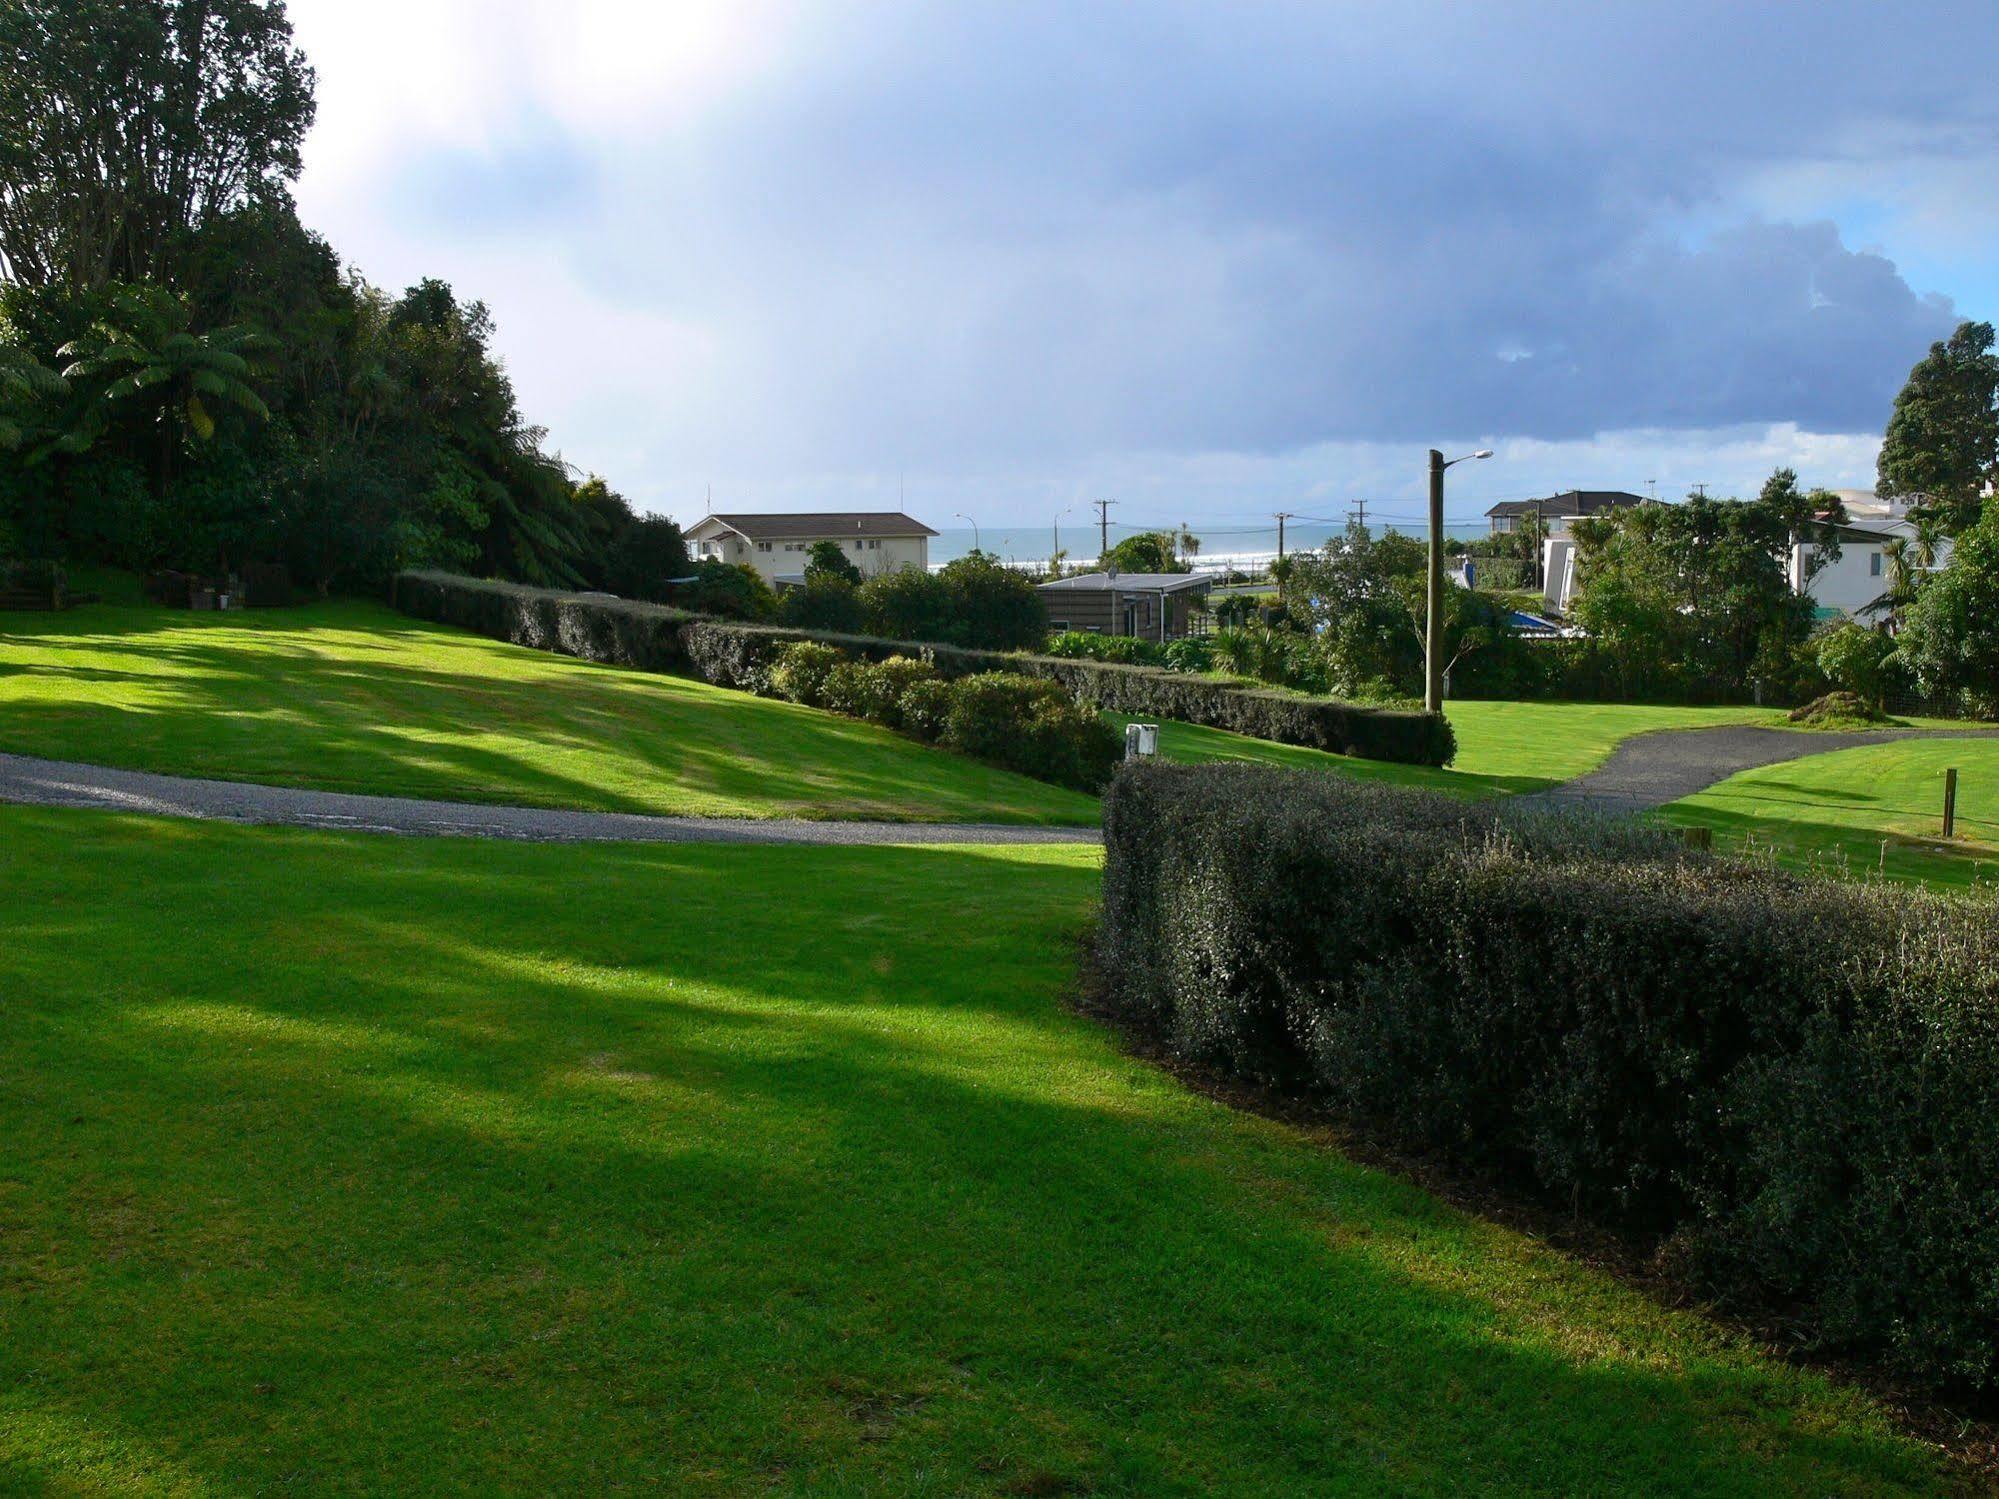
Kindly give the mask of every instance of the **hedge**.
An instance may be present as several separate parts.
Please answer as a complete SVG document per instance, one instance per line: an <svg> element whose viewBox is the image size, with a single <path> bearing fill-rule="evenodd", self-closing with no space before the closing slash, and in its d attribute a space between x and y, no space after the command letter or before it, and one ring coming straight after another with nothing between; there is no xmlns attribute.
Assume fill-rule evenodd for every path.
<svg viewBox="0 0 1999 1499"><path fill-rule="evenodd" d="M789 643L811 639L873 661L920 651L944 679L998 670L1053 680L1078 700L1112 712L1205 725L1255 737L1373 759L1432 765L1448 764L1456 751L1452 730L1441 715L1378 708L1260 689L1149 667L989 651L717 620L660 605L551 591L432 572L403 572L393 581L393 601L404 612L520 644L653 671L686 671L712 683L764 693L777 652Z"/></svg>
<svg viewBox="0 0 1999 1499"><path fill-rule="evenodd" d="M1913 1382L1963 1391L1999 1386L1999 910L1992 902L1808 877L1691 850L1635 823L1487 805L1305 772L1141 764L1121 769L1106 795L1104 904L1099 956L1108 1007L1185 1058L1321 1102L1377 1129L1497 1176L1634 1238L1711 1295L1778 1315L1812 1344L1870 1358Z"/></svg>

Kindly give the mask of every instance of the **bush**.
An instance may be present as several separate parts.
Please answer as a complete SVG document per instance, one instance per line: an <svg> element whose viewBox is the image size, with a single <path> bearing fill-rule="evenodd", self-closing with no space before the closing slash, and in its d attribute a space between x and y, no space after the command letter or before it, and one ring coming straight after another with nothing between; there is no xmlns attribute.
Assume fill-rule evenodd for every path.
<svg viewBox="0 0 1999 1499"><path fill-rule="evenodd" d="M928 742L934 742L943 737L952 702L951 685L938 678L930 677L912 681L906 686L898 703L898 711L904 731Z"/></svg>
<svg viewBox="0 0 1999 1499"><path fill-rule="evenodd" d="M284 564L262 563L245 564L243 575L244 600L247 607L289 607L293 601L292 583L289 570Z"/></svg>
<svg viewBox="0 0 1999 1499"><path fill-rule="evenodd" d="M877 660L910 653L910 642L830 633L814 636L777 626L706 619L664 607L617 600L597 600L432 572L400 573L393 594L398 607L415 616L455 624L495 638L650 670L685 670L716 685L766 693L778 652L791 642L814 637L851 654ZM924 647L924 655L945 679L1000 669L1058 682L1070 697L1107 711L1205 725L1261 738L1375 759L1433 765L1448 764L1456 748L1451 728L1444 717L1265 690L1155 668L934 646ZM922 576L909 570L888 576Z"/></svg>
<svg viewBox="0 0 1999 1499"><path fill-rule="evenodd" d="M0 590L15 591L56 596L66 590L67 574L61 563L47 558L32 558L0 562Z"/></svg>
<svg viewBox="0 0 1999 1499"><path fill-rule="evenodd" d="M778 610L777 600L770 586L756 569L746 564L730 564L710 559L701 562L691 570L694 581L671 588L671 602L686 611L735 620L762 621L774 618Z"/></svg>
<svg viewBox="0 0 1999 1499"><path fill-rule="evenodd" d="M1993 902L1808 878L1692 851L1635 824L1480 804L1305 772L1139 765L1120 772L1106 797L1101 967L1111 1008L1188 1058L1308 1096L1661 1247L1712 1296L1779 1309L1817 1345L1862 1353L1929 1385L1988 1390L1999 1383L1999 928Z"/></svg>
<svg viewBox="0 0 1999 1499"><path fill-rule="evenodd" d="M915 682L933 678L936 672L927 663L904 657L894 657L882 662L846 659L828 673L825 691L825 707L894 729L903 727L900 703L904 694Z"/></svg>
<svg viewBox="0 0 1999 1499"><path fill-rule="evenodd" d="M838 633L855 633L863 627L864 616L857 587L843 578L822 574L808 576L805 584L786 589L779 602L778 615L780 622L789 627Z"/></svg>
<svg viewBox="0 0 1999 1499"><path fill-rule="evenodd" d="M824 706L827 680L834 669L848 659L841 652L829 646L809 641L795 641L782 648L768 674L768 690L775 695L808 706Z"/></svg>
<svg viewBox="0 0 1999 1499"><path fill-rule="evenodd" d="M1047 680L1010 672L990 672L964 677L954 682L941 742L968 754L1037 778L1089 792L1101 790L1123 753L1121 737L1093 710L1072 700L1060 686Z"/></svg>
<svg viewBox="0 0 1999 1499"><path fill-rule="evenodd" d="M1166 647L1130 636L1096 634L1085 631L1064 631L1048 637L1043 653L1057 658L1105 661L1131 665L1164 665L1166 657Z"/></svg>

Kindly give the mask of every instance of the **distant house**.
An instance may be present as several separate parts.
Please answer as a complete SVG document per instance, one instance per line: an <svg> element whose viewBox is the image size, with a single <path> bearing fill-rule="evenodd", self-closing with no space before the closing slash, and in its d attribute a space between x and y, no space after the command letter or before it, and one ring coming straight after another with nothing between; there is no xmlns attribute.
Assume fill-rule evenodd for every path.
<svg viewBox="0 0 1999 1499"><path fill-rule="evenodd" d="M685 532L691 559L751 565L772 584L801 582L811 548L820 541L835 541L865 577L907 566L928 570L927 542L938 532L900 512L816 512L812 513L710 514Z"/></svg>
<svg viewBox="0 0 1999 1499"><path fill-rule="evenodd" d="M1203 607L1212 579L1194 573L1132 573L1100 572L1060 579L1039 585L1037 590L1047 606L1052 631L1072 630L1162 641L1184 638L1189 632L1192 614Z"/></svg>
<svg viewBox="0 0 1999 1499"><path fill-rule="evenodd" d="M1822 616L1861 616L1886 593L1893 581L1889 547L1895 542L1914 543L1918 532L1905 501L1879 499L1872 490L1837 490L1846 514L1846 523L1834 528L1842 554L1807 580L1817 549L1811 542L1791 546L1787 571L1792 589L1810 595ZM1941 568L1948 560L1952 543L1946 539L1938 543L1931 568Z"/></svg>
<svg viewBox="0 0 1999 1499"><path fill-rule="evenodd" d="M1592 491L1572 490L1538 499L1502 502L1491 507L1487 513L1493 535L1511 534L1525 529L1537 532L1541 538L1540 574L1545 605L1557 613L1565 612L1574 589L1575 546L1571 524L1578 519L1647 503L1646 497L1623 491Z"/></svg>
<svg viewBox="0 0 1999 1499"><path fill-rule="evenodd" d="M1502 502L1491 507L1487 512L1492 535L1508 534L1533 526L1545 537L1567 536L1571 520L1608 510L1646 504L1645 497L1622 491L1590 491L1572 490L1538 499Z"/></svg>

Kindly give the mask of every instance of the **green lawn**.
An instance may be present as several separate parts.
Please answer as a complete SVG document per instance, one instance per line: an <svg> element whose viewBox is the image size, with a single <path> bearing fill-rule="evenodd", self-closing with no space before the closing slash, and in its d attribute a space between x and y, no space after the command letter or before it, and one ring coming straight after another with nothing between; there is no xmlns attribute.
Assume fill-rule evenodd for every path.
<svg viewBox="0 0 1999 1499"><path fill-rule="evenodd" d="M750 817L795 816L1066 823L1095 822L1095 800L908 740L858 721L677 678L591 665L411 620L380 605L347 601L287 610L204 615L153 608L128 597L55 615L0 613L0 750L162 772L326 789L599 810Z"/></svg>
<svg viewBox="0 0 1999 1499"><path fill-rule="evenodd" d="M1622 740L1643 732L1744 722L1776 724L1783 715L1754 707L1709 708L1581 703L1460 701L1446 705L1460 748L1452 766L1443 770L1362 760L1258 740L1220 730L1175 723L1161 724L1161 754L1171 759L1194 762L1221 759L1246 760L1288 768L1324 768L1373 779L1470 795L1534 791L1580 776L1604 761Z"/></svg>
<svg viewBox="0 0 1999 1499"><path fill-rule="evenodd" d="M1461 1215L1298 1132L1196 1097L1059 1004L1098 879L1093 849L556 847L326 834L0 807L0 1280L0 1490L171 1493L554 1490L841 1494L1856 1493L1933 1492L1942 1476L1862 1398L1754 1352L1511 1232Z"/></svg>
<svg viewBox="0 0 1999 1499"><path fill-rule="evenodd" d="M1999 884L1999 737L1976 739L1926 739L1841 750L1744 772L1658 813L1671 824L1714 827L1723 847L1762 847L1794 867L1813 866L1887 875L1947 887ZM1947 844L1940 838L1944 768L1960 769L1956 838Z"/></svg>

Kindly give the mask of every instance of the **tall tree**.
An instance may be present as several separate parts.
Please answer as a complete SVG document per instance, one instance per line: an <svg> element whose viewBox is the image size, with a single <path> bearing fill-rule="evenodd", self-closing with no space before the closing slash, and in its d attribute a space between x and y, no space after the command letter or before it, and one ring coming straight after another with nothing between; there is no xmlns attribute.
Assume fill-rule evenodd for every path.
<svg viewBox="0 0 1999 1499"><path fill-rule="evenodd" d="M63 378L43 365L25 350L11 344L0 343L0 449L10 449L20 445L25 434L25 420L20 408L30 403L59 398L67 390Z"/></svg>
<svg viewBox="0 0 1999 1499"><path fill-rule="evenodd" d="M1995 333L1992 324L1966 321L1945 342L1936 343L1912 370L1895 403L1877 463L1877 490L1883 497L1907 497L1943 535L1954 535L1978 522L1983 489L1999 477L1999 355L1994 352Z"/></svg>
<svg viewBox="0 0 1999 1499"><path fill-rule="evenodd" d="M314 116L313 73L296 49L281 0L0 0L0 270L23 284L85 291L119 280L168 279L173 255L187 233L240 204L284 201L287 185L300 171L300 146Z"/></svg>
<svg viewBox="0 0 1999 1499"><path fill-rule="evenodd" d="M1922 585L1907 610L1897 640L1897 654L1925 694L1952 700L1957 707L1982 717L1999 718L1999 495L1986 500L1979 523L1962 532L1945 568Z"/></svg>

